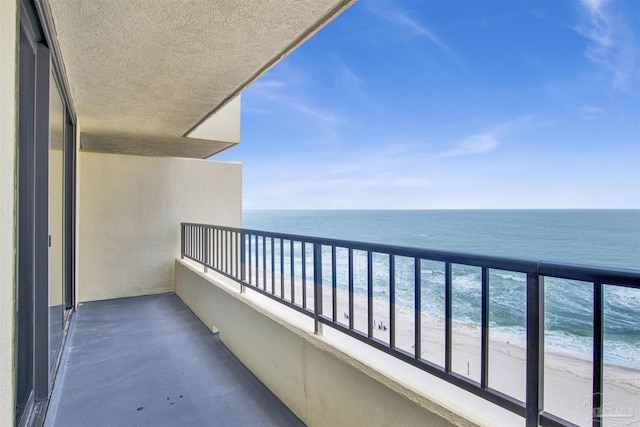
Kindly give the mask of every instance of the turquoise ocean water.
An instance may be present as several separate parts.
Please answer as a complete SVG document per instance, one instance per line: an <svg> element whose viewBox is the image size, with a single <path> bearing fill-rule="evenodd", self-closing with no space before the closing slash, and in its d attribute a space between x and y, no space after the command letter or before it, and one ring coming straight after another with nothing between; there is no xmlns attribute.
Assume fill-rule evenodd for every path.
<svg viewBox="0 0 640 427"><path fill-rule="evenodd" d="M292 210L288 211L244 211L242 227L251 229L469 253L568 263L640 270L640 210L334 210ZM591 284L548 278L545 282L545 340L548 345L587 355L591 355L593 319L591 311L593 296ZM640 369L640 290L605 286L605 359ZM523 337L525 321L525 275L499 271L490 275L490 321L492 330ZM454 319L480 324L480 272L477 268L454 266ZM427 281L422 291L423 310L438 315L442 314L444 305L443 272L437 266L431 267L426 262L422 268ZM374 278L376 298L387 298L384 274ZM413 298L412 291L398 286L396 299L410 307ZM356 284L356 292L366 292L365 286ZM339 264L347 261L338 259Z"/></svg>

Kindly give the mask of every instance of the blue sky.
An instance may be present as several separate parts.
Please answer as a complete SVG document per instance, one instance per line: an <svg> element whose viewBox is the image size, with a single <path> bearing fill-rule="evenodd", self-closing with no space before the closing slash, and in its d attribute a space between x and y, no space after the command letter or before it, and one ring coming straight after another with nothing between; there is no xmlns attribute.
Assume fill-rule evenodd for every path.
<svg viewBox="0 0 640 427"><path fill-rule="evenodd" d="M245 209L435 209L530 208L640 208L640 0L584 1L490 1L360 0L242 92L241 144L212 158L216 160L231 160L243 162L243 205Z"/></svg>

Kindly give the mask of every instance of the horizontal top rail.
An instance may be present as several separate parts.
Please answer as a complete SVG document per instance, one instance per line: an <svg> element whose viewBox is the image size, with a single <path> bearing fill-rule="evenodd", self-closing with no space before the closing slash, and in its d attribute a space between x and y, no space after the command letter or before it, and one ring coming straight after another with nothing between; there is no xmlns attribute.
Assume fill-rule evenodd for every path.
<svg viewBox="0 0 640 427"><path fill-rule="evenodd" d="M291 240L352 249L404 257L417 258L480 267L553 277L571 280L601 283L640 289L640 270L553 262L545 261L484 255L401 246L310 236L256 230L185 222L180 225L212 228L250 235L266 236L278 239Z"/></svg>

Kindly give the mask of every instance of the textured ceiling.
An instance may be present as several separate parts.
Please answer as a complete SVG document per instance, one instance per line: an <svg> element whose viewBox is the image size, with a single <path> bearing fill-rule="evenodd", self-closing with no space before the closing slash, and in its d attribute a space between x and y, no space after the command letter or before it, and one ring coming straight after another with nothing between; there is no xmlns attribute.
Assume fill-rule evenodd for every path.
<svg viewBox="0 0 640 427"><path fill-rule="evenodd" d="M71 92L82 131L81 144L87 150L138 154L195 157L203 158L228 147L234 143L184 138L189 131L231 99L256 78L348 6L352 0L48 0Z"/></svg>

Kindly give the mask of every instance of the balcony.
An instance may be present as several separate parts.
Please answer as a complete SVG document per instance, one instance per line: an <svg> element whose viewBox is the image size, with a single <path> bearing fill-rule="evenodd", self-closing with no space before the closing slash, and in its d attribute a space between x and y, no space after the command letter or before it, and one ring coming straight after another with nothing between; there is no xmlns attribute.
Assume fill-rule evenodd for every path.
<svg viewBox="0 0 640 427"><path fill-rule="evenodd" d="M78 308L70 331L45 426L118 426L133 425L164 426L186 425L233 426L304 426L302 422L240 362L221 342L218 334L212 334L174 293L91 302L83 304Z"/></svg>
<svg viewBox="0 0 640 427"><path fill-rule="evenodd" d="M450 253L197 224L181 224L181 259L175 260L175 292L80 303L71 324L45 422L46 426L123 425L319 425L465 425L576 425L544 409L544 399L538 399L546 378L550 382L552 399L560 398L554 378L545 373L543 329L544 277L562 277L592 281L596 297L604 286L640 287L639 271L607 270ZM524 274L527 278L527 332L523 364L506 365L494 362L489 332L488 283L493 269ZM413 310L416 328L412 347L408 348L401 337L402 318L394 297L401 286L398 271L428 261L444 263L448 313L440 343L422 337L422 310ZM479 378L463 373L453 357L460 349L453 339L454 324L451 317L453 264L480 267L483 291L481 341L474 349L480 362ZM593 425L605 420L606 410L604 345L602 298L594 298L594 349L592 361ZM381 253L388 258L389 309L386 318L379 317L379 297L373 294L373 270L378 268ZM509 375L523 374L523 393L494 380L502 369L510 369ZM366 260L367 293L363 301L354 288L364 271L354 269L359 257ZM347 251L347 293L340 293L340 251ZM411 284L419 287L422 268L414 269ZM441 362L434 356L433 347L444 351Z"/></svg>

